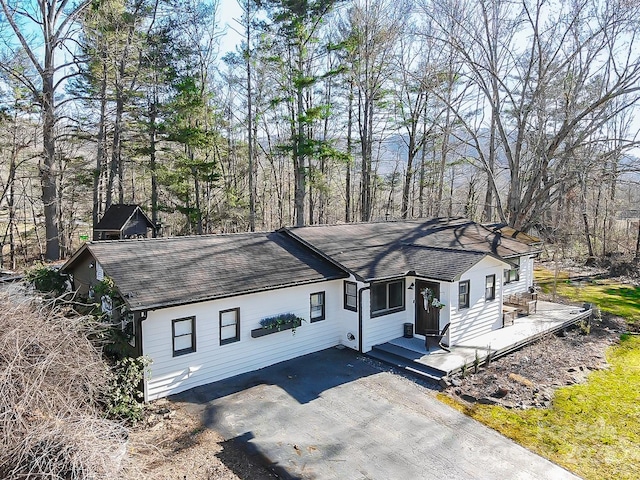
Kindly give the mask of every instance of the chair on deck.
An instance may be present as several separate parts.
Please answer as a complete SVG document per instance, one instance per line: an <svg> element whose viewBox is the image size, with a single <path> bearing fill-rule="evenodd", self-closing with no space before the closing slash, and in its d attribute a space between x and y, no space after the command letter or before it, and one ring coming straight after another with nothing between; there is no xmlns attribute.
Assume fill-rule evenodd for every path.
<svg viewBox="0 0 640 480"><path fill-rule="evenodd" d="M425 333L425 347L427 351L431 351L431 347L437 347L449 352L450 350L446 344L446 346L442 344L442 340L446 335L450 326L450 323L447 323L440 333Z"/></svg>

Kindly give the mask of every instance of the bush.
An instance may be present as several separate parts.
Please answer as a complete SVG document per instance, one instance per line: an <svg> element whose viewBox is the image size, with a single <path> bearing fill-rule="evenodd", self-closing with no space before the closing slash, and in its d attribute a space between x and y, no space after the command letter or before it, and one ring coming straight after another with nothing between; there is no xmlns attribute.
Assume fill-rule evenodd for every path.
<svg viewBox="0 0 640 480"><path fill-rule="evenodd" d="M141 382L143 381L145 371L151 363L150 359L146 357L137 357L139 358L126 357L116 362L112 369L113 375L111 379L111 386L108 396L107 407L109 415L114 418L123 420L132 423L136 423L141 417L144 409L143 400L143 393L140 389Z"/></svg>
<svg viewBox="0 0 640 480"><path fill-rule="evenodd" d="M52 268L43 264L39 264L25 272L25 280L32 284L37 290L43 293L52 294L56 296L62 295L67 289L68 276L62 273L57 269Z"/></svg>

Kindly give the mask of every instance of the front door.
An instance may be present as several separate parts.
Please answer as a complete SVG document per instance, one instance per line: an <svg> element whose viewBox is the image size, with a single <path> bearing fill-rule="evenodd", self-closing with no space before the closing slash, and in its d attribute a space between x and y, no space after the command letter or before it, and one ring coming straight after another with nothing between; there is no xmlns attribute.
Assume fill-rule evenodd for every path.
<svg viewBox="0 0 640 480"><path fill-rule="evenodd" d="M416 280L415 285L415 306L416 310L415 321L415 333L420 335L439 333L439 318L440 308L433 307L431 304L434 298L440 299L440 289L438 283L428 282L421 280Z"/></svg>

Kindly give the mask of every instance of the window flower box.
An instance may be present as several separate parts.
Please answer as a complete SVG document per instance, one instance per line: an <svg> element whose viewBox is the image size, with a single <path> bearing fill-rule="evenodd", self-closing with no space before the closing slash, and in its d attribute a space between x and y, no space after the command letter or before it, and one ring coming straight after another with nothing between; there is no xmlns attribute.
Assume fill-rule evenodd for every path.
<svg viewBox="0 0 640 480"><path fill-rule="evenodd" d="M300 326L303 320L303 319L291 313L270 317L260 320L261 328L251 330L251 338L257 338L274 333L287 330L292 330L292 334L295 334L296 328Z"/></svg>

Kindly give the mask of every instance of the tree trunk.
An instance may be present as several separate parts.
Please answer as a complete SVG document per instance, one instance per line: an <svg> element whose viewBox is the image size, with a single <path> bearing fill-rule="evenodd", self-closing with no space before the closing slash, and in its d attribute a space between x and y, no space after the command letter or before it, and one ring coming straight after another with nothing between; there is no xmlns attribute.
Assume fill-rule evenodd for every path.
<svg viewBox="0 0 640 480"><path fill-rule="evenodd" d="M345 186L345 222L349 223L351 220L351 170L352 148L353 109L353 97L354 83L352 78L349 81L348 108L347 133L347 152L348 158L346 167Z"/></svg>
<svg viewBox="0 0 640 480"><path fill-rule="evenodd" d="M489 146L489 152L487 166L487 189L486 187L483 215L483 222L489 222L493 221L493 198L495 186L494 181L494 169L496 153L496 134L495 117L496 115L494 109L492 109L491 120Z"/></svg>
<svg viewBox="0 0 640 480"><path fill-rule="evenodd" d="M303 120L304 112L304 99L302 86L298 86L296 92L296 124L297 128L293 151L294 175L294 192L295 222L296 226L305 226L305 214L304 210L305 204L306 185L305 170L305 157L303 150L302 142L304 137L304 124ZM302 47L299 46L297 66L299 75L303 75L303 65Z"/></svg>
<svg viewBox="0 0 640 480"><path fill-rule="evenodd" d="M248 144L248 164L249 186L249 229L251 232L255 231L256 204L256 179L253 137L253 124L252 97L252 82L251 55L251 25L250 16L251 1L246 1L246 9L247 21L246 26L246 40L247 44L246 61L247 85L246 83L247 103L247 122Z"/></svg>
<svg viewBox="0 0 640 480"><path fill-rule="evenodd" d="M158 98L156 89L156 85L154 85L153 90L152 99L149 111L149 132L150 154L149 164L151 173L151 218L153 226L152 236L155 238L158 234L158 189L157 166L157 113Z"/></svg>
<svg viewBox="0 0 640 480"><path fill-rule="evenodd" d="M593 258L594 254L592 244L587 213L584 209L582 215L584 228L584 232L587 245L588 249L588 256Z"/></svg>
<svg viewBox="0 0 640 480"><path fill-rule="evenodd" d="M372 146L373 140L372 136L373 124L373 98L364 98L364 108L361 109L364 113L361 119L362 166L361 179L361 220L366 222L371 220L372 206L372 190L371 186L372 164Z"/></svg>
<svg viewBox="0 0 640 480"><path fill-rule="evenodd" d="M194 166L192 169L192 174L194 178L194 193L195 199L196 221L196 231L197 235L202 235L203 233L202 213L201 206L201 194L200 189L199 174L196 168ZM193 154L194 153L190 152L190 156L193 162Z"/></svg>
<svg viewBox="0 0 640 480"><path fill-rule="evenodd" d="M17 121L17 110L14 116L14 122L12 134L12 145L10 161L9 175L7 181L9 188L9 194L7 199L9 214L8 230L9 236L10 254L9 258L10 262L10 269L14 270L16 267L16 253L14 232L16 228L15 184L16 170L18 152L17 135L18 126ZM2 252L0 252L0 256L3 257Z"/></svg>
<svg viewBox="0 0 640 480"><path fill-rule="evenodd" d="M114 123L114 128L110 166L108 176L108 183L107 181L105 208L109 208L113 201L115 180L119 175L120 158L121 150L120 146L121 142L122 124L122 120L124 109L124 102L121 91L121 87L116 87L116 111Z"/></svg>
<svg viewBox="0 0 640 480"><path fill-rule="evenodd" d="M408 215L409 203L409 196L411 184L412 183L414 158L416 153L415 148L415 130L410 136L407 157L407 161L404 181L402 195L401 215L402 219L406 219Z"/></svg>
<svg viewBox="0 0 640 480"><path fill-rule="evenodd" d="M100 198L101 180L106 160L106 151L105 147L106 139L105 131L107 100L106 94L107 84L107 68L105 55L103 51L101 54L102 64L102 76L100 82L100 114L98 127L97 140L96 167L94 172L93 185L93 208L92 210L93 240L99 240L98 235L95 230L95 228L99 221L102 208Z"/></svg>
<svg viewBox="0 0 640 480"><path fill-rule="evenodd" d="M639 218L638 225L637 238L636 243L635 254L634 259L635 257L636 262L640 261L640 220Z"/></svg>
<svg viewBox="0 0 640 480"><path fill-rule="evenodd" d="M58 213L58 207L56 173L55 119L53 63L53 46L47 46L45 65L47 65L46 74L43 78L43 89L42 94L43 124L42 128L44 152L43 158L40 168L40 173L45 221L46 243L45 256L46 260L54 261L60 258L59 228L57 223Z"/></svg>

